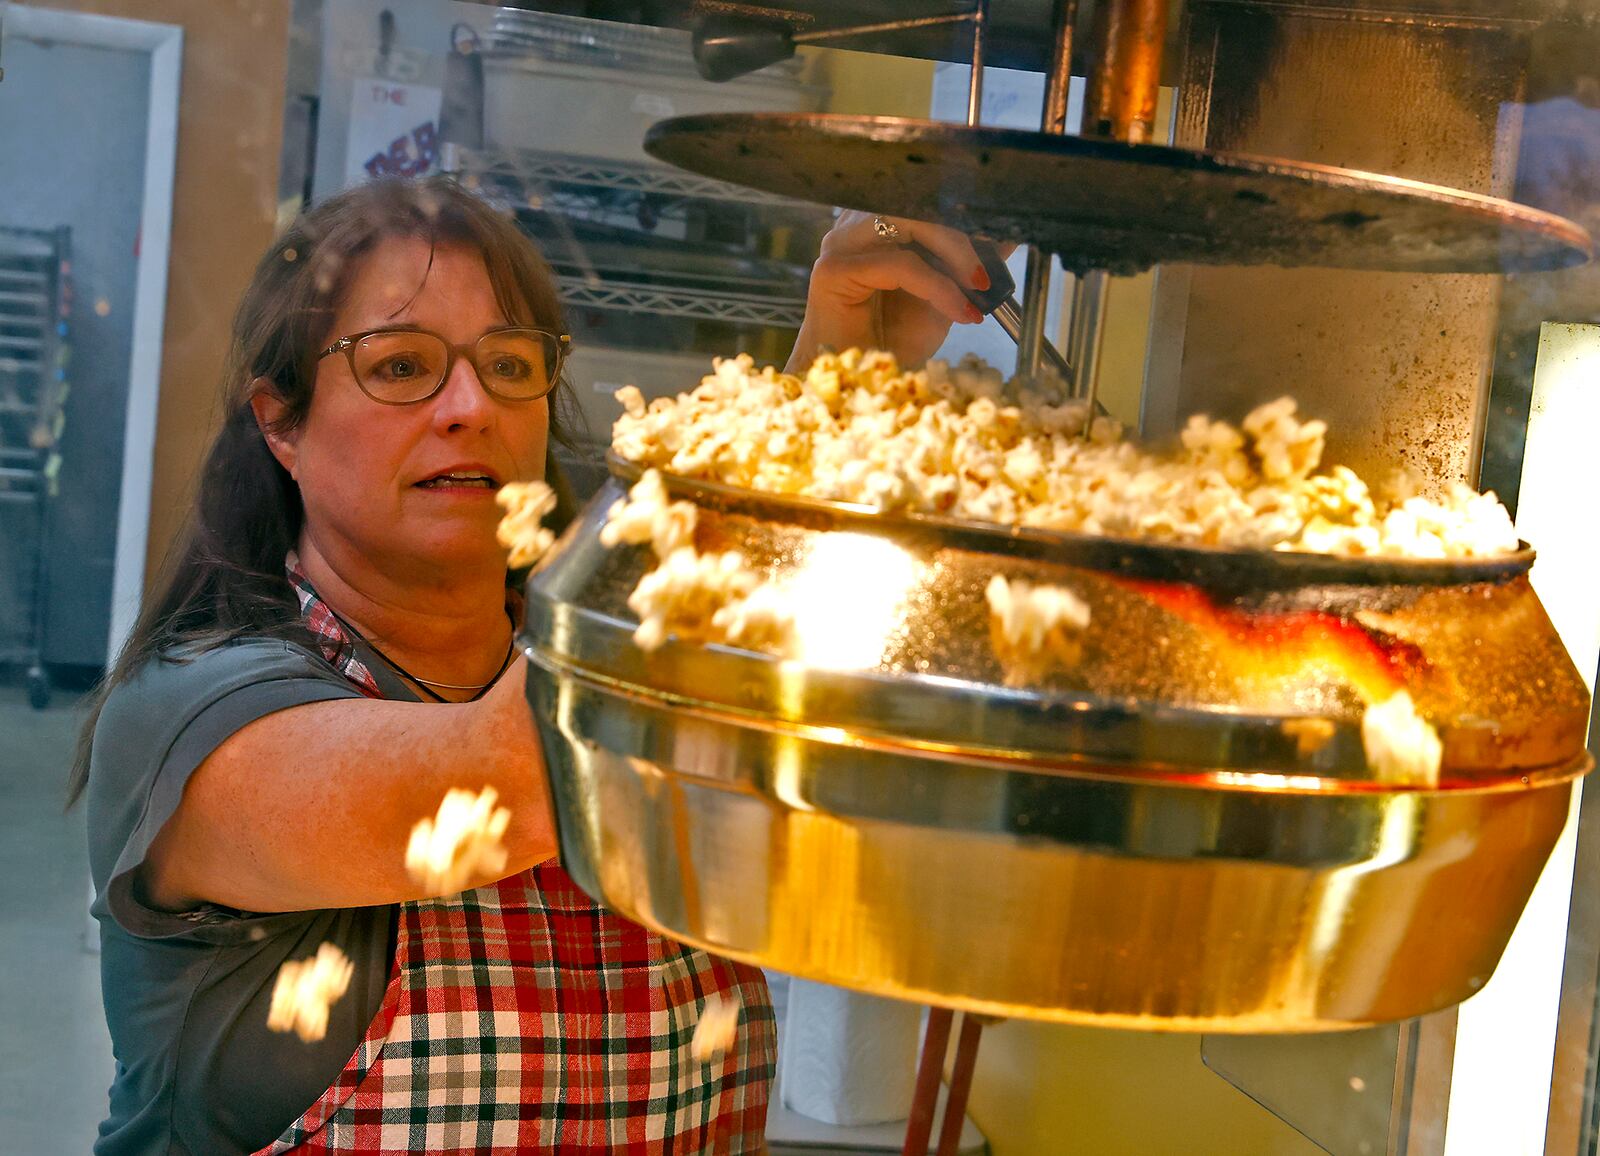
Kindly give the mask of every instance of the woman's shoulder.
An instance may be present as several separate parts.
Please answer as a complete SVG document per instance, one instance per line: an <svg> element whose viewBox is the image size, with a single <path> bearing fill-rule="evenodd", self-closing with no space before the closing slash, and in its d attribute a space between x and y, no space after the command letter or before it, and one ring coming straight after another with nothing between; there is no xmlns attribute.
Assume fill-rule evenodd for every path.
<svg viewBox="0 0 1600 1156"><path fill-rule="evenodd" d="M244 680L302 675L313 678L333 671L320 657L296 642L271 636L251 635L234 638L177 642L160 649L132 668L107 697L108 708L119 696L145 698L193 688L211 687Z"/></svg>
<svg viewBox="0 0 1600 1156"><path fill-rule="evenodd" d="M164 648L131 670L107 695L96 729L96 735L125 732L131 727L140 731L180 729L198 714L229 697L260 692L259 688L270 688L275 699L292 698L297 690L306 693L309 699L332 697L336 691L357 694L321 656L293 641L269 636L247 636L223 641L181 643Z"/></svg>
<svg viewBox="0 0 1600 1156"><path fill-rule="evenodd" d="M360 693L316 654L288 640L251 636L214 645L177 646L160 651L137 666L107 694L93 730L87 791L91 831L91 862L100 888L111 875L114 862L136 867L158 829L175 810L189 775L230 736L255 720L281 710L320 701L360 697Z"/></svg>

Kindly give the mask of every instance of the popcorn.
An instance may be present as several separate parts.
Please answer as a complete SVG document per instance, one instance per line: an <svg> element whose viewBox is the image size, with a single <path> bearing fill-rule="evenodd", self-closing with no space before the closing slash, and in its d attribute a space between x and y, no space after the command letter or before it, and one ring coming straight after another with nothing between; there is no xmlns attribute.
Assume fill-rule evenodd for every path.
<svg viewBox="0 0 1600 1156"><path fill-rule="evenodd" d="M556 497L552 489L542 480L524 483L509 483L500 489L496 496L497 503L507 512L497 528L497 541L510 551L509 565L513 570L531 566L546 554L555 541L554 533L541 525L542 519L556 508Z"/></svg>
<svg viewBox="0 0 1600 1156"><path fill-rule="evenodd" d="M1435 728L1418 714L1410 695L1401 689L1383 703L1369 705L1364 713L1361 728L1363 744L1367 760L1380 781L1402 785L1437 786L1442 757L1442 743Z"/></svg>
<svg viewBox="0 0 1600 1156"><path fill-rule="evenodd" d="M736 1039L740 1005L737 1000L714 993L707 996L690 1043L690 1055L694 1062L707 1064L734 1046Z"/></svg>
<svg viewBox="0 0 1600 1156"><path fill-rule="evenodd" d="M1267 479L1280 480L1305 478L1320 462L1324 447L1325 423L1318 420L1302 423L1294 417L1297 406L1292 398L1283 397L1255 408L1242 422L1243 431L1251 438L1253 452L1261 464L1261 472Z"/></svg>
<svg viewBox="0 0 1600 1156"><path fill-rule="evenodd" d="M1442 504L1420 497L1410 497L1386 514L1382 524L1384 553L1418 557L1449 557L1476 556L1516 550L1518 539L1509 515L1493 493L1478 494L1467 486L1457 483L1450 488Z"/></svg>
<svg viewBox="0 0 1600 1156"><path fill-rule="evenodd" d="M712 627L728 642L785 656L793 656L799 650L795 614L782 590L770 582L763 582L746 596L728 603L712 614Z"/></svg>
<svg viewBox="0 0 1600 1156"><path fill-rule="evenodd" d="M276 977L267 1022L269 1030L281 1032L294 1031L305 1043L316 1042L326 1036L331 1006L345 995L353 974L353 964L338 947L330 943L322 943L314 956L301 961L288 961L281 966Z"/></svg>
<svg viewBox="0 0 1600 1156"><path fill-rule="evenodd" d="M1310 716L1290 719L1281 724L1284 733L1295 739L1297 754L1302 758L1311 758L1335 737L1337 731L1334 723L1329 719Z"/></svg>
<svg viewBox="0 0 1600 1156"><path fill-rule="evenodd" d="M622 543L651 545L661 564L640 579L627 602L641 620L633 635L635 643L648 652L659 648L673 632L685 638L734 643L787 656L797 649L795 619L778 590L746 567L743 555L736 551L702 554L693 547L696 507L688 501L670 502L660 470L647 469L626 497L612 504L600 533L601 543L609 548Z"/></svg>
<svg viewBox="0 0 1600 1156"><path fill-rule="evenodd" d="M646 411L646 404L642 393L636 386L626 385L614 392L614 398L622 405L624 412L633 417L642 417Z"/></svg>
<svg viewBox="0 0 1600 1156"><path fill-rule="evenodd" d="M607 519L600 532L600 541L608 548L623 543L636 544L651 543L658 557L665 558L682 546L692 545L697 509L688 501L670 502L660 471L652 469L646 471L630 491L627 498L616 501L609 509Z"/></svg>
<svg viewBox="0 0 1600 1156"><path fill-rule="evenodd" d="M1048 585L1034 585L1026 581L994 575L984 591L991 611L991 632L997 655L1007 668L1006 682L1014 686L1038 677L1054 665L1075 665L1081 654L1080 634L1090 623L1090 609L1080 597L1066 588Z"/></svg>
<svg viewBox="0 0 1600 1156"><path fill-rule="evenodd" d="M736 551L700 554L692 546L680 546L665 557L658 567L643 576L626 602L641 621L633 636L637 645L648 651L657 649L671 633L689 639L720 640L713 619L718 611L754 592L760 583L759 575L745 567L743 555Z"/></svg>
<svg viewBox="0 0 1600 1156"><path fill-rule="evenodd" d="M404 861L409 875L431 895L451 895L463 891L476 880L498 877L506 867L509 855L501 842L509 824L510 811L497 805L497 792L487 785L481 793L453 788L444 797L434 818L419 820L412 829Z"/></svg>
<svg viewBox="0 0 1600 1156"><path fill-rule="evenodd" d="M1285 396L1254 409L1238 427L1203 415L1192 416L1173 449L1156 452L1126 441L1117 423L1097 416L1085 441L1089 409L1052 376L1005 382L997 371L970 356L955 365L932 360L923 370L902 371L890 353L852 350L818 357L803 377L756 367L750 356L714 360L712 372L691 392L645 404L637 392L619 391L626 411L614 427L613 446L620 455L644 466L767 492L862 504L883 511L916 511L1079 533L1118 535L1209 546L1409 557L1477 557L1515 550L1518 540L1498 499L1457 486L1440 502L1416 496L1414 483L1401 479L1376 497L1359 476L1340 466L1318 473L1325 447L1326 423L1300 420L1294 400Z"/></svg>

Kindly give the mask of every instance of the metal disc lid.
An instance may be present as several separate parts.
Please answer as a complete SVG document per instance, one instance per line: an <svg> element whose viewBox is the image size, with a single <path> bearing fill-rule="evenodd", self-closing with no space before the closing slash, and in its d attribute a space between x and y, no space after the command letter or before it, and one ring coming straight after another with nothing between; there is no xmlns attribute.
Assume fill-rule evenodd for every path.
<svg viewBox="0 0 1600 1156"><path fill-rule="evenodd" d="M679 167L762 190L827 204L938 221L969 232L1043 246L1071 269L1134 273L1161 262L1328 267L1419 272L1514 272L1562 268L1589 260L1594 244L1584 228L1561 217L1508 201L1412 180L1323 165L1245 155L890 117L760 113L691 115L657 122L644 139L647 152Z"/></svg>

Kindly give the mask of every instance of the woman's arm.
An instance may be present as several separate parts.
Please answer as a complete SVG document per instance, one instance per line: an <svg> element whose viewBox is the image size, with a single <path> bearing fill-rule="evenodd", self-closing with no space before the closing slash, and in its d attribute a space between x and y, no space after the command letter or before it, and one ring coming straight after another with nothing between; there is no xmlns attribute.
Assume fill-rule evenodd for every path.
<svg viewBox="0 0 1600 1156"><path fill-rule="evenodd" d="M434 814L448 789L495 787L512 818L504 841L510 856L504 876L553 857L556 847L545 762L524 694L527 661L519 659L482 700L462 704L429 704L353 699L307 704L264 716L231 735L192 773L177 810L153 842L137 882L144 902L163 910L185 910L205 901L254 913L377 905L424 897L403 866L412 824Z"/></svg>

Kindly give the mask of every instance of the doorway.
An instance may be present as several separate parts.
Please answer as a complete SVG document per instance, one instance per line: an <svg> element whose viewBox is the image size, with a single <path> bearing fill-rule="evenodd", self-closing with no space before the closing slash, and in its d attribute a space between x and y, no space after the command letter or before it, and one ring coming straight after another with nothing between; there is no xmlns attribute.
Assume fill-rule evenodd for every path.
<svg viewBox="0 0 1600 1156"><path fill-rule="evenodd" d="M0 411L0 445L8 454L6 484L36 494L37 516L18 515L1 581L8 581L3 639L13 667L26 668L36 706L48 695L47 673L81 680L97 675L119 648L137 613L144 578L171 218L182 30L166 24L10 5L0 41L0 151L0 226L33 246L53 238L57 248L38 266L54 268L54 281L19 280L0 307L0 376Z"/></svg>

